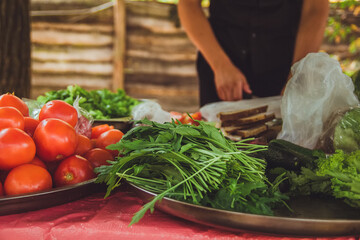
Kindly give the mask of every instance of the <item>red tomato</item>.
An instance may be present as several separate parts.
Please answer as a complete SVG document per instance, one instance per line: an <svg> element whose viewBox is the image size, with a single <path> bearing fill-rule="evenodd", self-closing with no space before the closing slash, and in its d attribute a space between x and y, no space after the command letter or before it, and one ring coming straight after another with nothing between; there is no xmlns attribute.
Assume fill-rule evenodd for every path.
<svg viewBox="0 0 360 240"><path fill-rule="evenodd" d="M83 156L85 154L91 149L93 148L93 146L89 138L83 135L79 134L78 135L78 142L77 147L75 151L75 154Z"/></svg>
<svg viewBox="0 0 360 240"><path fill-rule="evenodd" d="M198 112L190 114L190 116L186 113L183 114L183 118L181 122L184 124L191 124L198 125L198 123L194 120L201 120L202 118L202 116L200 112Z"/></svg>
<svg viewBox="0 0 360 240"><path fill-rule="evenodd" d="M44 168L47 169L47 167L43 161L41 160L40 160L36 155L30 163L31 164L33 164Z"/></svg>
<svg viewBox="0 0 360 240"><path fill-rule="evenodd" d="M37 126L38 126L39 122L40 121L31 117L24 117L25 122L24 126L24 130L28 135L32 137Z"/></svg>
<svg viewBox="0 0 360 240"><path fill-rule="evenodd" d="M78 155L73 155L61 161L54 174L54 182L57 187L63 186L70 185L82 182L96 177L91 164L87 159Z"/></svg>
<svg viewBox="0 0 360 240"><path fill-rule="evenodd" d="M29 111L28 107L25 102L13 94L7 93L0 96L0 107L10 106L15 108L19 110L22 114L24 117L29 116Z"/></svg>
<svg viewBox="0 0 360 240"><path fill-rule="evenodd" d="M98 167L102 165L108 165L110 164L106 161L109 160L113 161L114 159L112 155L109 151L99 148L93 148L86 153L84 157L92 164L94 168Z"/></svg>
<svg viewBox="0 0 360 240"><path fill-rule="evenodd" d="M113 127L115 126L111 126L107 124L103 124L99 125L92 127L91 139L95 139L99 137L102 133L115 128Z"/></svg>
<svg viewBox="0 0 360 240"><path fill-rule="evenodd" d="M119 130L117 129L112 129L100 134L100 135L96 140L96 147L104 149L110 152L113 156L117 156L119 152L116 150L110 150L106 149L107 146L113 144L114 144L120 141L124 134Z"/></svg>
<svg viewBox="0 0 360 240"><path fill-rule="evenodd" d="M41 191L48 190L52 188L52 179L50 173L45 169L39 166L31 164L23 164L11 170L8 175L4 183L4 188L6 195L14 195L30 193Z"/></svg>
<svg viewBox="0 0 360 240"><path fill-rule="evenodd" d="M25 121L23 116L21 112L15 108L13 107L0 107L0 129L9 128L17 128L23 130L24 130Z"/></svg>
<svg viewBox="0 0 360 240"><path fill-rule="evenodd" d="M7 128L0 131L0 169L5 170L9 170L13 168L22 164L29 163L34 158L36 150L34 141L30 136L23 131L19 129L15 128Z"/></svg>
<svg viewBox="0 0 360 240"><path fill-rule="evenodd" d="M191 117L195 120L202 120L202 116L201 112L196 112L192 114L191 113Z"/></svg>
<svg viewBox="0 0 360 240"><path fill-rule="evenodd" d="M37 156L44 161L58 161L63 159L71 155L73 155L76 149L78 139L75 130L71 125L64 121L59 119L52 118L48 118L40 122L34 133L33 138L36 144Z"/></svg>
<svg viewBox="0 0 360 240"><path fill-rule="evenodd" d="M92 146L92 148L95 148L96 146L96 139L90 139Z"/></svg>
<svg viewBox="0 0 360 240"><path fill-rule="evenodd" d="M0 196L3 196L4 194L3 184L0 182Z"/></svg>
<svg viewBox="0 0 360 240"><path fill-rule="evenodd" d="M76 109L71 105L61 100L54 100L47 102L41 109L39 115L39 121L41 121L48 118L55 118L63 120L68 123L72 126L75 127L77 123L78 119L78 114Z"/></svg>

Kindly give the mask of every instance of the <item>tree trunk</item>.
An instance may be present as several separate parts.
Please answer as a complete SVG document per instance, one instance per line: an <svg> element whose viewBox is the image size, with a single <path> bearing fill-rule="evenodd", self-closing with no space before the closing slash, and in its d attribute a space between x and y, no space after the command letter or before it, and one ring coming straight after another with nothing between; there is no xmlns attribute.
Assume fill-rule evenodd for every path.
<svg viewBox="0 0 360 240"><path fill-rule="evenodd" d="M0 0L0 94L8 92L14 92L17 97L30 97L30 88L31 84L30 79L30 68L31 64L30 47L30 31L29 0Z"/></svg>

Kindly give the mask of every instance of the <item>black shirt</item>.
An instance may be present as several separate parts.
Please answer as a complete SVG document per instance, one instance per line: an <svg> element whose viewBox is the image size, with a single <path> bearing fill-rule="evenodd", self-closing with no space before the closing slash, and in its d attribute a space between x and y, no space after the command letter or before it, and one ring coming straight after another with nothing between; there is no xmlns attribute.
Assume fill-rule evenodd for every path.
<svg viewBox="0 0 360 240"><path fill-rule="evenodd" d="M295 42L299 22L301 14L302 0L211 0L210 5L210 15L209 20L217 39L224 50L233 62L246 76L254 95L260 97L279 95L287 79L292 62ZM217 95L214 80L213 72L201 54L199 52L197 63L197 67L200 86L200 105L202 106L207 103L220 101Z"/></svg>

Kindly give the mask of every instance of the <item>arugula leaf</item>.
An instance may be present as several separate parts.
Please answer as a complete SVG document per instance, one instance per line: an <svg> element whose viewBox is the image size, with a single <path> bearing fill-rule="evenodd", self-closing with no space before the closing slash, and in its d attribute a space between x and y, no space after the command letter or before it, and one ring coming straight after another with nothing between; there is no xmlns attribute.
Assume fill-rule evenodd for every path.
<svg viewBox="0 0 360 240"><path fill-rule="evenodd" d="M220 130L202 121L198 121L201 127L203 132L210 138L214 140L219 142L221 144L228 144L227 140L224 137Z"/></svg>
<svg viewBox="0 0 360 240"><path fill-rule="evenodd" d="M285 197L279 191L277 185L271 186L264 173L265 163L262 159L251 156L256 152L266 150L266 146L248 144L244 141L235 143L225 138L217 128L199 121L199 126L176 124L175 122L160 124L146 119L134 122L139 125L127 132L119 143L109 146L108 149L119 150L123 157L118 157L116 162L109 166L103 166L97 170L99 182L105 182L108 186L106 197L110 194L112 190L120 184L121 178L142 188L158 194L153 200L145 205L134 217L131 224L137 222L148 210L152 211L155 203L166 196L195 204L199 204L237 211L249 212L263 214L272 214L272 208L277 204L282 203Z"/></svg>

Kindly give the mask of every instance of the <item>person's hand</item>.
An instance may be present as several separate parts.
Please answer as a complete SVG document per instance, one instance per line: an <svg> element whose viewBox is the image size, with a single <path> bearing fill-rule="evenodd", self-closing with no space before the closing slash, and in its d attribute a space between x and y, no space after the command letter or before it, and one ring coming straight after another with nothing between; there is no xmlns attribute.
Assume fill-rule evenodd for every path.
<svg viewBox="0 0 360 240"><path fill-rule="evenodd" d="M215 80L215 84L219 98L224 101L234 101L243 99L243 91L249 94L253 93L252 92L246 78L242 72L236 67L232 64L227 64L214 72Z"/></svg>

